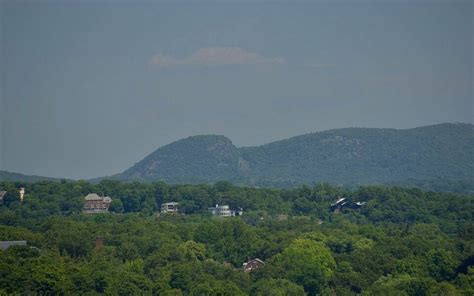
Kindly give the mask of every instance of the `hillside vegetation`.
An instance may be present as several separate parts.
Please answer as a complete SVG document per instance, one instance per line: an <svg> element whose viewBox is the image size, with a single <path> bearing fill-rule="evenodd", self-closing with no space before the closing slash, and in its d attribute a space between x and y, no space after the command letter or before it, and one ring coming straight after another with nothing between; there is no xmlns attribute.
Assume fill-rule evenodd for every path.
<svg viewBox="0 0 474 296"><path fill-rule="evenodd" d="M97 184L64 181L27 184L0 182L0 189L9 191L0 209L0 237L4 240L26 240L29 246L16 246L0 252L0 295L268 295L474 295L474 196L379 186L362 187L354 191L322 184L312 187L305 186L289 190L237 187L225 182L209 185L168 185L161 182L139 183L123 183L115 181L103 181ZM111 213L86 215L81 213L85 195L91 192L112 197ZM245 208L242 217L212 218L206 208L216 203ZM345 209L338 213L330 212L330 204L340 197L365 202L360 210ZM265 262L264 266L250 273L242 272L242 262L258 257ZM178 201L180 213L156 215L162 202ZM20 204L17 187L26 187L24 201ZM93 247L97 236L104 239L103 247Z"/></svg>
<svg viewBox="0 0 474 296"><path fill-rule="evenodd" d="M58 180L58 179L47 177L31 175L25 175L23 174L0 170L0 181L13 181L28 182L32 182L45 181L50 180L48 181Z"/></svg>
<svg viewBox="0 0 474 296"><path fill-rule="evenodd" d="M351 128L332 130L304 135L256 147L248 147L238 148L232 144L231 140L223 136L197 136L184 139L160 148L130 168L112 178L120 180L161 180L173 183L194 183L213 182L225 180L248 185L287 187L320 182L349 185L392 183L401 185L406 184L414 185L423 184L428 188L437 183L457 183L468 190L474 190L474 126L469 124L442 124L404 130L364 128Z"/></svg>

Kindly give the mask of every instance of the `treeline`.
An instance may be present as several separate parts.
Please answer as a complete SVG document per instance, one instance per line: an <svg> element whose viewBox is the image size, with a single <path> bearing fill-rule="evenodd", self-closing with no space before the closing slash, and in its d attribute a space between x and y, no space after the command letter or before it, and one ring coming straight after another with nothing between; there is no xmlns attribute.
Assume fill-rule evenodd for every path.
<svg viewBox="0 0 474 296"><path fill-rule="evenodd" d="M309 184L313 185L315 181L350 186L357 186L361 184L378 184L397 183L404 186L417 185L429 190L458 191L474 194L474 181L472 173L474 169L474 124L439 124L417 128L400 130L393 129L353 128L336 129L303 135L259 146L238 148L232 144L231 140L223 136L207 135L189 137L159 148L125 171L110 177L124 181L148 181L161 180L172 183L212 183L220 181L230 181L236 184L287 188Z"/></svg>
<svg viewBox="0 0 474 296"><path fill-rule="evenodd" d="M98 184L65 181L24 184L6 182L0 183L0 189L8 192L0 208L0 240L28 240L28 246L16 246L0 252L0 294L205 295L474 295L474 218L474 196L431 192L393 187L363 187L353 191L325 184L288 190L239 187L223 182L212 185L168 185L164 183L124 183L106 180ZM110 214L82 215L83 197L92 192L113 197ZM245 208L243 217L213 219L206 210L216 203ZM329 212L330 204L340 197L366 202L360 210L346 209L339 213ZM157 215L161 202L179 201L181 214ZM250 273L242 272L242 263L254 257L266 261L265 266ZM23 203L19 201L18 187L26 187ZM96 248L94 244L97 237L103 237L104 246Z"/></svg>

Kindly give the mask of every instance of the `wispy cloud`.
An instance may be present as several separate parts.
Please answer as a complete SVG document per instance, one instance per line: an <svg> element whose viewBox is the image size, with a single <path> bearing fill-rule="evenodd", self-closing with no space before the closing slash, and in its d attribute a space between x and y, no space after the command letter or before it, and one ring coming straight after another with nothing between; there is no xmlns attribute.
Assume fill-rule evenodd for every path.
<svg viewBox="0 0 474 296"><path fill-rule="evenodd" d="M154 55L150 61L150 64L158 67L203 66L213 66L236 65L247 65L270 64L284 64L286 63L284 59L279 57L275 58L265 57L259 54L247 51L238 47L210 47L206 48L202 48L187 57L179 58L172 56L159 53Z"/></svg>

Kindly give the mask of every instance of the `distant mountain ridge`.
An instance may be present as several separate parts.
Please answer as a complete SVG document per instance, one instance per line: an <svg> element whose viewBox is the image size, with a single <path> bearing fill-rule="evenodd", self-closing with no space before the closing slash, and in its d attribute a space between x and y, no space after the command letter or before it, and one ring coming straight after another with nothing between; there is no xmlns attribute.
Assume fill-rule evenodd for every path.
<svg viewBox="0 0 474 296"><path fill-rule="evenodd" d="M203 183L221 181L229 181L239 184L265 186L291 186L321 182L349 185L385 183L399 184L409 180L430 180L459 181L474 183L474 125L461 123L451 124L441 124L408 129L348 128L331 130L298 136L260 146L237 148L226 136L210 135L193 136L161 147L125 171L109 178L120 180L139 180L144 181L161 180L172 183Z"/></svg>
<svg viewBox="0 0 474 296"><path fill-rule="evenodd" d="M26 175L18 173L0 170L0 181L24 182L28 182L28 183L32 182L45 181L49 181L60 180L60 179L48 177L32 175Z"/></svg>

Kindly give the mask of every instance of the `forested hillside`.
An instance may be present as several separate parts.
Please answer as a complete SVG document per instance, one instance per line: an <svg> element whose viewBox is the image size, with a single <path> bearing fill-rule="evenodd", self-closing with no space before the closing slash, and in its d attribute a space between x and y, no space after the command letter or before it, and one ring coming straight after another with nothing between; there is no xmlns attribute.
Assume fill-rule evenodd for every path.
<svg viewBox="0 0 474 296"><path fill-rule="evenodd" d="M364 128L352 128L332 130L300 136L256 147L236 148L228 138L221 136L200 136L187 138L158 149L144 159L122 173L111 178L122 180L161 180L173 183L194 183L213 182L225 180L239 184L286 187L323 182L347 185L380 184L424 184L429 190L434 187L427 184L462 182L465 193L474 189L474 126L469 124L442 124L404 130Z"/></svg>
<svg viewBox="0 0 474 296"><path fill-rule="evenodd" d="M124 172L117 177L122 180L153 180L162 179L179 183L186 182L197 183L224 180L232 180L239 176L238 164L239 160L239 151L232 143L229 139L223 136L211 136L195 136L184 139L163 147L155 151L133 167Z"/></svg>
<svg viewBox="0 0 474 296"><path fill-rule="evenodd" d="M29 175L25 175L23 174L0 170L0 181L11 181L32 182L45 181L49 180L51 181L55 180L59 180L58 179L41 176Z"/></svg>
<svg viewBox="0 0 474 296"><path fill-rule="evenodd" d="M8 192L0 209L0 240L26 240L29 246L16 246L0 252L0 294L50 295L54 294L127 295L474 295L474 196L379 186L362 187L353 191L324 184L288 189L262 189L234 186L225 182L209 185L168 185L161 182L139 183L123 183L115 181L104 181L97 183L61 181L27 184L0 182L0 189ZM113 198L109 214L81 214L85 195L93 192ZM212 218L206 209L216 203L245 208L242 217ZM339 212L330 212L330 204L342 197L354 202L365 202L359 210L346 208ZM264 266L249 273L242 272L242 262L258 257L265 262ZM169 201L179 202L179 214L157 214L160 204ZM23 204L17 199L20 185L26 188ZM93 247L97 237L103 237L104 246Z"/></svg>

